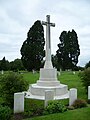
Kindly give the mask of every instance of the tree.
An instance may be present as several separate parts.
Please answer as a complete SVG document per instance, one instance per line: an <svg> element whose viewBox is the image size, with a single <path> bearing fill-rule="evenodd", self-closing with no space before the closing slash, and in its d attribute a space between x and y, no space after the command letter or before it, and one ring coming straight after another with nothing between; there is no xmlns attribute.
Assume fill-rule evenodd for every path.
<svg viewBox="0 0 90 120"><path fill-rule="evenodd" d="M58 69L57 60L57 56L52 54L51 57L52 62L53 66L54 67Z"/></svg>
<svg viewBox="0 0 90 120"><path fill-rule="evenodd" d="M86 62L85 68L89 68L90 66L90 60L87 64Z"/></svg>
<svg viewBox="0 0 90 120"><path fill-rule="evenodd" d="M9 63L5 58L4 56L2 60L0 60L0 70L5 70L6 71L10 69Z"/></svg>
<svg viewBox="0 0 90 120"><path fill-rule="evenodd" d="M24 67L22 63L21 59L15 59L14 61L10 62L10 69L14 71L23 70L24 70Z"/></svg>
<svg viewBox="0 0 90 120"><path fill-rule="evenodd" d="M44 34L43 26L42 26L40 21L38 19L30 29L27 35L27 39L23 42L23 44L21 48L21 55L22 55L21 59L25 68L29 71L33 70L31 69L39 70L40 68L40 66L44 56L45 56L45 52L44 47L45 43Z"/></svg>
<svg viewBox="0 0 90 120"><path fill-rule="evenodd" d="M58 45L59 49L56 51L57 59L58 57L58 62L59 68L60 66L63 70L68 69L74 69L75 68L77 63L78 63L78 56L80 55L80 51L78 42L78 38L76 33L73 29L70 33L70 31L66 32L68 31L63 31L60 36L59 39L60 39L60 43Z"/></svg>
<svg viewBox="0 0 90 120"><path fill-rule="evenodd" d="M85 87L87 94L88 92L88 86L90 86L90 68L88 68L86 69L80 73L79 74L80 77L82 81L84 87Z"/></svg>

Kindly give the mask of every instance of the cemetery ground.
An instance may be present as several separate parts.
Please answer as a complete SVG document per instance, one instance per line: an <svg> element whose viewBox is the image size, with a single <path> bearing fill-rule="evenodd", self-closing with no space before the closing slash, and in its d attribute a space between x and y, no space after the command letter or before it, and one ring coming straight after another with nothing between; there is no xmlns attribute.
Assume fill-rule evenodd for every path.
<svg viewBox="0 0 90 120"><path fill-rule="evenodd" d="M77 109L71 110L65 111L67 112L61 113L51 114L39 117L31 117L33 118L23 119L26 120L51 120L51 119L54 120L64 119L67 120L86 120L84 119L88 120L90 119L89 117L89 113L90 107L88 104L88 107ZM61 72L61 74L62 75L58 76L58 81L59 79L61 83L66 84L68 85L69 89L72 88L77 88L78 94L78 99L82 99L87 100L87 97L85 89L83 86L79 76L78 77L79 73L80 72L76 72L76 74L72 74L74 73L72 71L68 71L66 72ZM40 116L42 108L43 110L44 105L44 101L37 100L33 100L27 99L25 101L25 110L27 111L31 109L35 109L33 110L37 112L34 114L38 114L35 116L39 115ZM33 73L27 73L25 74L24 75L24 79L26 79L31 83L29 84L35 83L36 83L36 82L39 78L39 73L31 74ZM69 102L67 98L66 100L60 100L62 104L67 105L68 105Z"/></svg>
<svg viewBox="0 0 90 120"><path fill-rule="evenodd" d="M23 120L21 119L28 120L47 120L45 119L50 120L57 120L61 119L64 120L62 119L69 120L90 120L89 113L90 115L90 107L89 103L88 106L84 108L80 108L72 110L69 110L63 113L59 113L46 115L42 115L42 112L41 114L43 107L44 109L44 101L38 100L29 99L25 99L25 112L20 114L18 114L15 116L15 120ZM79 76L78 77L79 72L74 72L77 74L73 74L73 72L72 71L68 71L64 72L62 71L60 76L58 76L58 81L59 79L61 83L68 85L69 89L72 88L77 88L78 94L78 99L88 100L87 99L87 97L85 89L83 86ZM31 84L36 83L36 82L39 78L39 73L37 72L34 74L30 72L26 72L22 74L25 80L28 80L29 84ZM68 105L69 102L67 98L66 100L60 100L62 104L67 105ZM33 111L35 112L32 112ZM31 116L28 116L29 115Z"/></svg>
<svg viewBox="0 0 90 120"><path fill-rule="evenodd" d="M52 114L38 117L31 118L25 119L23 120L90 120L89 113L90 115L90 107L86 107L88 108L83 108L72 110L66 111L68 112L60 113Z"/></svg>

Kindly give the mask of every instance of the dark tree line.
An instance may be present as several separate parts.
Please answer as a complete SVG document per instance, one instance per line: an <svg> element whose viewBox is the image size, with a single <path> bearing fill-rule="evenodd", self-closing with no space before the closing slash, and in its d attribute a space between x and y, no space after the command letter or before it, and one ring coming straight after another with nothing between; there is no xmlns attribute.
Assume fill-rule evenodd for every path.
<svg viewBox="0 0 90 120"><path fill-rule="evenodd" d="M5 59L5 57L2 58L4 59L0 60L0 70L4 70L5 71L10 69L10 66L9 61Z"/></svg>
<svg viewBox="0 0 90 120"><path fill-rule="evenodd" d="M5 58L4 56L2 60L0 60L0 72L2 70L6 71L9 70L16 71L21 70L25 70L25 69L22 63L21 59L16 59L13 61L9 62L9 61L5 59Z"/></svg>

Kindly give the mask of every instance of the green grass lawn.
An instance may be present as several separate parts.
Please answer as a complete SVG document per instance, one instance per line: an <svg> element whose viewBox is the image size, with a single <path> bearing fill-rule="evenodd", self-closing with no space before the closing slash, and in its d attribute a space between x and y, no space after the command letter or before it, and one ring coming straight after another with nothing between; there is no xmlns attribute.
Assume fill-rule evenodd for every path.
<svg viewBox="0 0 90 120"><path fill-rule="evenodd" d="M90 120L90 116L89 118L90 112L90 107L86 107L86 108L77 109L73 110L70 110L66 112L62 113L52 114L43 116L31 118L25 119L23 120Z"/></svg>
<svg viewBox="0 0 90 120"><path fill-rule="evenodd" d="M76 72L75 76L72 72L62 72L61 76L60 76L57 78L61 81L60 82L65 84L68 85L69 90L71 88L77 88L78 94L78 98L85 99L87 99L87 97L85 89L83 86L79 76L78 77L79 73L80 72Z"/></svg>
<svg viewBox="0 0 90 120"><path fill-rule="evenodd" d="M25 80L26 80L30 83L28 84L36 83L36 82L39 78L39 73L32 74L34 73L30 72L27 72L23 74L22 74Z"/></svg>

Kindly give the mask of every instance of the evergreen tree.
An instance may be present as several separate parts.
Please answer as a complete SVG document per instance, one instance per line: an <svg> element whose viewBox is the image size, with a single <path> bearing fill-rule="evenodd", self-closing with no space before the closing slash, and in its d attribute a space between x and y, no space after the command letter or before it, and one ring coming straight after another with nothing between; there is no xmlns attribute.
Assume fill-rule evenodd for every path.
<svg viewBox="0 0 90 120"><path fill-rule="evenodd" d="M9 61L5 59L5 58L4 56L2 60L0 60L0 70L5 70L6 71L10 69L9 62Z"/></svg>
<svg viewBox="0 0 90 120"><path fill-rule="evenodd" d="M73 29L70 33L70 31L66 32L68 31L63 31L61 34L59 40L60 38L60 43L58 45L59 49L56 51L57 59L58 57L58 62L59 68L60 66L63 70L68 69L75 69L76 65L78 62L78 56L80 55L80 51L78 42L78 38L76 33Z"/></svg>
<svg viewBox="0 0 90 120"><path fill-rule="evenodd" d="M90 68L90 60L87 64L86 62L85 68Z"/></svg>
<svg viewBox="0 0 90 120"><path fill-rule="evenodd" d="M58 69L57 60L58 60L56 55L53 55L52 53L51 58L53 66L54 67Z"/></svg>
<svg viewBox="0 0 90 120"><path fill-rule="evenodd" d="M39 70L40 68L40 66L44 56L45 56L44 46L45 44L44 33L43 26L42 26L40 21L38 21L40 20L36 21L32 27L30 29L27 35L27 39L23 42L23 44L21 48L21 55L22 55L21 59L25 68L29 71L33 70L31 69Z"/></svg>
<svg viewBox="0 0 90 120"><path fill-rule="evenodd" d="M15 60L10 62L10 70L16 71L21 70L25 70L25 69L22 63L21 59L15 59Z"/></svg>

